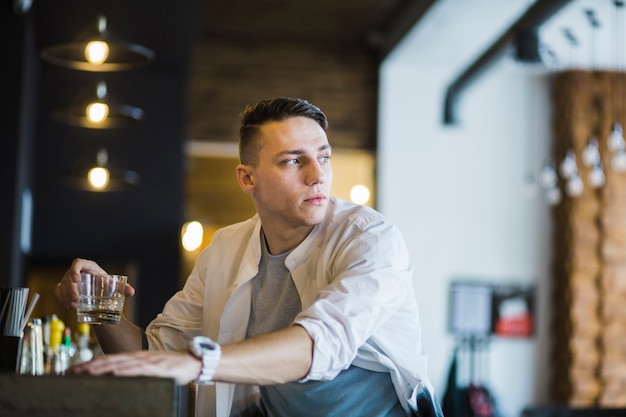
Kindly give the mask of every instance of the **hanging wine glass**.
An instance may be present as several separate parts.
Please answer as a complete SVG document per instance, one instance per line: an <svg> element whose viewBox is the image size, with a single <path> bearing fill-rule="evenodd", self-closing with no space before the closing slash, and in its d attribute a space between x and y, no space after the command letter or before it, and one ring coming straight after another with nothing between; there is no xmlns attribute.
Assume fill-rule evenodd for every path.
<svg viewBox="0 0 626 417"><path fill-rule="evenodd" d="M606 183L606 179L602 165L599 160L593 167L590 171L588 175L588 180L590 187L595 189L600 188Z"/></svg>
<svg viewBox="0 0 626 417"><path fill-rule="evenodd" d="M569 177L566 183L566 192L568 196L572 197L576 197L581 195L584 189L584 184L577 171Z"/></svg>
<svg viewBox="0 0 626 417"><path fill-rule="evenodd" d="M597 139L593 137L589 139L587 146L584 149L581 156L583 164L588 167L593 167L600 163L600 154Z"/></svg>
<svg viewBox="0 0 626 417"><path fill-rule="evenodd" d="M577 166L575 153L572 149L567 150L564 158L559 167L559 172L564 180L569 180L574 174L578 172L578 168Z"/></svg>
<svg viewBox="0 0 626 417"><path fill-rule="evenodd" d="M612 157L611 162L611 168L616 172L625 172L626 170L626 154L623 147L616 151Z"/></svg>
<svg viewBox="0 0 626 417"><path fill-rule="evenodd" d="M616 122L613 126L612 130L607 143L608 148L611 152L615 152L619 150L624 148L625 142L622 128L620 123Z"/></svg>
<svg viewBox="0 0 626 417"><path fill-rule="evenodd" d="M622 172L626 171L626 157L624 154L625 143L622 126L619 120L619 116L623 113L622 81L621 77L623 62L622 63L623 49L623 12L624 0L614 0L615 10L614 40L616 65L619 73L618 86L618 103L616 103L614 113L614 123L607 142L607 146L609 150L613 155L611 162L612 169L617 172Z"/></svg>

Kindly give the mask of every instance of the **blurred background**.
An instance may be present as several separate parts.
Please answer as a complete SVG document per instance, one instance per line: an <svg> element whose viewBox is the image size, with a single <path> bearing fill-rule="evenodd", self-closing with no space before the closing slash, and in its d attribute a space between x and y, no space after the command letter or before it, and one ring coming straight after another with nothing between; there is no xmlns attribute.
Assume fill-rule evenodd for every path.
<svg viewBox="0 0 626 417"><path fill-rule="evenodd" d="M416 267L415 290L421 309L425 346L430 355L430 375L440 398L446 393L451 359L468 346L481 346L479 374L467 358L460 363L459 386L474 383L490 387L499 415L518 416L525 407L545 404L625 406L626 398L614 388L626 379L626 350L610 336L624 330L621 311L601 307L621 304L626 297L609 300L607 294L620 294L626 261L613 254L626 253L620 233L611 240L607 230L621 230L621 165L611 165L612 153L619 156L623 118L624 20L621 0L321 0L317 2L192 0L179 4L162 1L6 0L0 9L4 66L2 180L3 199L0 221L0 284L27 287L42 294L34 315L56 314L72 320L49 294L74 257L95 259L111 272L126 273L138 290L126 314L144 327L183 283L215 229L254 215L252 203L236 184L238 116L244 106L265 98L287 96L304 98L321 107L329 118L335 177L332 194L375 207L396 222L404 233ZM503 306L509 290L523 289L523 301L531 300L532 332L495 333L491 322L470 331L451 326L451 292L457 282L470 283ZM102 62L84 57L88 38L108 41L108 57ZM505 313L473 299L464 314L479 317L478 307L488 310L488 320ZM601 158L587 168L581 158L594 137ZM557 172L568 155L574 155L576 175ZM95 120L84 111L93 101L107 105L93 108ZM602 213L611 213L612 228L603 220Z"/></svg>

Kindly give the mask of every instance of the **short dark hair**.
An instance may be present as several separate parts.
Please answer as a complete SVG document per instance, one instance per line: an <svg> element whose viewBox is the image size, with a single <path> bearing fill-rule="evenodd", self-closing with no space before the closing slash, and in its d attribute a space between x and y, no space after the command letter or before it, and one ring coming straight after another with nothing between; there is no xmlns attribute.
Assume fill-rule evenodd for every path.
<svg viewBox="0 0 626 417"><path fill-rule="evenodd" d="M258 135L259 128L265 123L272 121L281 121L291 117L302 116L310 118L315 121L326 131L328 127L328 122L324 113L316 106L305 100L296 98L279 97L274 99L262 100L255 104L246 106L240 115L241 123L239 134L239 151L240 163L254 165L258 162L258 144L256 140Z"/></svg>

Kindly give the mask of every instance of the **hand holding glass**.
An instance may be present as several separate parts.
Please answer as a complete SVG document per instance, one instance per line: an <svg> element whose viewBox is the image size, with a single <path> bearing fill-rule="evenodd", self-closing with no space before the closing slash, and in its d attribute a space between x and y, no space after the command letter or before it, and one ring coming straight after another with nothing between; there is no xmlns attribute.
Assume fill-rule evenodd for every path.
<svg viewBox="0 0 626 417"><path fill-rule="evenodd" d="M77 319L78 323L102 324L118 324L120 321L125 299L125 289L127 281L127 276L119 275L96 274L84 273L80 276L79 291L79 300L77 308Z"/></svg>

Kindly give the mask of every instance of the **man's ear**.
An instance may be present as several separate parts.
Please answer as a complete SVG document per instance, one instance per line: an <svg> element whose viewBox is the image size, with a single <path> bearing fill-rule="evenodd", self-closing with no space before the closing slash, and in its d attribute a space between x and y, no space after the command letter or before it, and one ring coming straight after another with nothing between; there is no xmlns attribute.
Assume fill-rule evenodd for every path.
<svg viewBox="0 0 626 417"><path fill-rule="evenodd" d="M245 192L249 194L253 191L254 187L254 178L252 172L252 166L248 165L239 164L236 168L236 174L239 186Z"/></svg>

